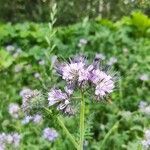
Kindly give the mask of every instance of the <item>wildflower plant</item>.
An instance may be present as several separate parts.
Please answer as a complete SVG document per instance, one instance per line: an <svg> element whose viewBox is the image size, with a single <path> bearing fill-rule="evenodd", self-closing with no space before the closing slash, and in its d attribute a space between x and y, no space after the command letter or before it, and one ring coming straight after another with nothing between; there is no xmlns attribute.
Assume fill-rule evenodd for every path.
<svg viewBox="0 0 150 150"><path fill-rule="evenodd" d="M101 56L97 55L95 56L94 60L90 63L84 55L77 55L74 57L69 59L69 61L62 62L55 59L55 62L48 62L50 55L56 46L53 42L54 34L55 36L55 31L53 30L53 26L56 20L55 18L56 10L56 4L52 9L51 22L49 25L50 32L50 36L46 38L48 44L51 50L45 53L50 71L54 65L56 72L64 83L65 84L63 88L60 88L56 85L49 89L46 94L48 98L45 98L41 91L28 89L23 89L20 94L22 98L22 108L25 113L29 114L37 111L42 108L52 116L57 118L57 123L61 126L63 130L74 146L78 150L83 150L85 133L85 118L86 102L87 96L91 98L89 100L101 102L102 101L107 100L108 96L113 92L116 86L116 75L109 70L110 66L102 66L102 61ZM60 114L71 115L78 115L79 113L80 122L79 124L80 136L79 140L72 135L67 128L63 122ZM58 133L54 129L50 128L46 128L43 132L43 137L50 141L54 141L58 137ZM34 121L32 117L28 117L23 123L26 124L32 120ZM86 44L88 42L82 39L79 43ZM42 77L41 79L45 88L47 91L47 87L44 84ZM57 116L52 112L57 110ZM77 107L80 106L80 109Z"/></svg>
<svg viewBox="0 0 150 150"><path fill-rule="evenodd" d="M33 90L26 88L21 91L20 94L22 97L22 108L24 112L28 114L33 113L32 109L37 110L42 108L48 112L52 116L56 116L57 120L59 124L63 129L66 134L75 147L75 148L79 150L83 150L85 130L85 118L86 100L85 102L86 97L90 95L90 100L92 99L99 102L106 100L109 95L114 91L116 84L116 75L110 73L109 68L107 71L102 67L100 66L101 60L97 54L92 62L93 63L89 64L87 59L84 55L79 55L72 58L67 62L62 62L56 61L55 68L56 72L65 83L63 90L56 85L50 89L47 94L47 99L44 99L44 96L37 90ZM71 134L63 122L59 113L60 110L61 114L70 115L76 115L80 113L80 125L79 123L80 129L80 137L79 141ZM43 131L43 137L50 141L54 140L49 140L49 136L55 139L59 135L53 130L48 128ZM25 124L35 119L31 115L22 122ZM53 115L53 107L58 111L57 115ZM77 106L81 106L79 111ZM39 120L39 115L38 118L34 120ZM78 97L74 96L78 94Z"/></svg>
<svg viewBox="0 0 150 150"><path fill-rule="evenodd" d="M63 90L63 92L61 89L54 87L48 92L48 106L51 107L56 107L56 109L66 114L71 115L75 114L78 110L77 111L74 105L73 105L76 98L76 97L74 97L74 93L80 93L80 96L76 99L80 99L77 101L80 102L80 139L79 143L74 140L73 136L71 136L68 130L66 133L73 143L76 148L82 150L83 148L85 129L85 109L86 105L85 100L86 96L88 95L92 96L89 98L92 99L96 101L101 101L107 99L108 96L113 92L115 88L116 78L115 74L113 75L108 72L110 71L104 71L104 67L100 67L100 59L97 54L96 56L92 63L88 64L86 57L82 56L76 56L73 58L68 62L57 62L55 68L61 79L65 81L66 85ZM62 125L62 120L61 123Z"/></svg>

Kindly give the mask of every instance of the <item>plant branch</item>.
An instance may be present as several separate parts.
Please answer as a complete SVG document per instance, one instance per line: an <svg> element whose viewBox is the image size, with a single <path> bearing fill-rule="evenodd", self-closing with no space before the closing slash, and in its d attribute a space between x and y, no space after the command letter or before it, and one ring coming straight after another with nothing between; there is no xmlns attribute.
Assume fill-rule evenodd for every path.
<svg viewBox="0 0 150 150"><path fill-rule="evenodd" d="M57 116L57 120L59 124L62 128L69 139L73 144L74 145L77 150L78 148L78 144L75 140L75 139L68 130L60 117L61 116ZM53 112L48 109L49 108L44 107L44 108L51 116L52 113Z"/></svg>

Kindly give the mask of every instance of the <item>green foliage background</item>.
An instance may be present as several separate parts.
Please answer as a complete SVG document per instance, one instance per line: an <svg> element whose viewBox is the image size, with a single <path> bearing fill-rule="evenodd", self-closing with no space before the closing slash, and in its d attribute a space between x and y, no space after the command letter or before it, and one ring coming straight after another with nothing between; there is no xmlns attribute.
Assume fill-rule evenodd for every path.
<svg viewBox="0 0 150 150"><path fill-rule="evenodd" d="M0 20L4 22L22 22L27 21L42 22L48 22L50 18L49 17L52 5L56 2L58 6L57 25L65 25L81 21L84 17L94 18L97 17L101 17L108 18L112 20L115 20L122 17L124 15L128 15L134 10L139 10L146 14L150 16L150 1L148 0L68 0L17 0L0 0L0 9L1 11L0 16Z"/></svg>

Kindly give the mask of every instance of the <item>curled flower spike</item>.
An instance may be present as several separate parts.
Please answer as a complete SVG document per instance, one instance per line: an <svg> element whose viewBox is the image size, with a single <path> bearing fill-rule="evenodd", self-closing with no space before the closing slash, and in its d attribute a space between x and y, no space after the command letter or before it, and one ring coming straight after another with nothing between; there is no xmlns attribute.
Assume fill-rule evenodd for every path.
<svg viewBox="0 0 150 150"><path fill-rule="evenodd" d="M55 88L51 89L49 93L48 94L49 107L50 106L57 104L57 110L59 110L65 113L70 115L74 114L74 109L70 106L69 95L73 94L72 93L72 90L71 93L69 89L67 89L67 92L69 93L64 93L59 89L53 89Z"/></svg>
<svg viewBox="0 0 150 150"><path fill-rule="evenodd" d="M115 86L114 87L114 82L111 76L106 74L105 72L101 71L98 69L97 70L93 70L92 73L91 81L94 83L95 87L95 95L102 97L103 97L112 92Z"/></svg>
<svg viewBox="0 0 150 150"><path fill-rule="evenodd" d="M44 106L45 104L44 98L40 91L36 90L32 90L27 88L24 88L20 93L21 98L22 96L22 108L25 113L28 113L34 110L34 109L38 109Z"/></svg>
<svg viewBox="0 0 150 150"><path fill-rule="evenodd" d="M67 99L68 97L66 93L64 93L59 89L51 89L49 93L48 92L48 96L49 106L51 106L55 104L63 101Z"/></svg>

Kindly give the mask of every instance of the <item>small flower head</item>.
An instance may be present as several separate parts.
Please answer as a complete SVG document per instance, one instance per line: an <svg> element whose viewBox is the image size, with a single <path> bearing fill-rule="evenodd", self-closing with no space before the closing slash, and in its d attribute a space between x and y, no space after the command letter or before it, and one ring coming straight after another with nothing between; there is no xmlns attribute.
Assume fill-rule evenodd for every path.
<svg viewBox="0 0 150 150"><path fill-rule="evenodd" d="M144 81L148 81L149 80L149 76L147 74L143 74L140 76L140 80Z"/></svg>
<svg viewBox="0 0 150 150"><path fill-rule="evenodd" d="M23 126L24 125L29 123L32 122L36 124L37 124L41 123L43 119L42 115L38 114L36 114L32 116L25 116L23 120L22 121Z"/></svg>
<svg viewBox="0 0 150 150"><path fill-rule="evenodd" d="M33 122L37 124L42 122L43 118L42 115L38 114L34 115L32 119L33 119Z"/></svg>
<svg viewBox="0 0 150 150"><path fill-rule="evenodd" d="M63 101L67 99L68 97L66 93L64 93L59 89L51 89L49 93L48 92L48 96L49 106L51 106L55 104Z"/></svg>
<svg viewBox="0 0 150 150"><path fill-rule="evenodd" d="M143 101L140 101L139 105L139 109L143 109L148 105L147 102Z"/></svg>
<svg viewBox="0 0 150 150"><path fill-rule="evenodd" d="M4 133L0 133L0 145L4 145L6 138L6 134Z"/></svg>
<svg viewBox="0 0 150 150"><path fill-rule="evenodd" d="M150 147L150 130L146 130L144 133L144 140L141 141L143 142L141 142L143 146L144 149L148 150Z"/></svg>
<svg viewBox="0 0 150 150"><path fill-rule="evenodd" d="M85 64L81 62L77 63L71 62L73 63L68 64L67 63L63 69L63 76L62 76L64 80L70 81L74 81L78 79L79 77L79 72L81 76L84 71L84 66Z"/></svg>
<svg viewBox="0 0 150 150"><path fill-rule="evenodd" d="M58 134L56 130L52 128L45 128L43 131L43 138L51 142L54 141L55 141L58 136Z"/></svg>
<svg viewBox="0 0 150 150"><path fill-rule="evenodd" d="M22 121L23 126L24 125L29 123L33 118L32 116L25 116L23 120Z"/></svg>
<svg viewBox="0 0 150 150"><path fill-rule="evenodd" d="M86 67L86 61L85 57L81 56L77 56L75 57L72 59L71 59L69 63L63 63L59 65L56 66L56 69L58 73L62 76L62 78L68 82L75 83L79 83L79 84L83 81L87 81L89 76L89 73Z"/></svg>
<svg viewBox="0 0 150 150"><path fill-rule="evenodd" d="M70 96L72 93L73 92L71 88L70 90L68 86L68 90L66 86L66 93L61 91L60 89L54 89L54 88L50 90L50 91L48 94L49 107L50 106L57 104L57 110L59 110L65 113L65 114L72 115L76 112L75 111L70 104Z"/></svg>
<svg viewBox="0 0 150 150"><path fill-rule="evenodd" d="M95 87L95 95L102 98L105 97L105 96L113 91L115 86L113 79L109 74L108 76L105 72L98 70L100 69L95 69L97 70L93 70L92 73L91 81L94 83Z"/></svg>
<svg viewBox="0 0 150 150"><path fill-rule="evenodd" d="M37 110L43 107L45 104L44 98L40 91L36 90L32 90L27 88L24 88L20 93L21 98L22 96L22 107L24 112L28 113L30 112L35 110L33 109L37 109Z"/></svg>
<svg viewBox="0 0 150 150"><path fill-rule="evenodd" d="M149 103L142 101L141 101L139 105L139 111L142 113L146 115L150 115L150 105L147 104Z"/></svg>
<svg viewBox="0 0 150 150"><path fill-rule="evenodd" d="M19 117L19 113L20 109L19 105L15 103L11 103L9 106L9 114L14 118L18 118Z"/></svg>
<svg viewBox="0 0 150 150"><path fill-rule="evenodd" d="M12 143L14 147L18 147L20 143L21 137L22 136L17 133L14 133L10 136L12 136Z"/></svg>
<svg viewBox="0 0 150 150"><path fill-rule="evenodd" d="M0 144L1 148L4 148L4 150L6 145L10 145L15 148L19 146L21 138L21 136L17 133L13 133L7 134L4 133L0 134Z"/></svg>

